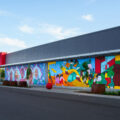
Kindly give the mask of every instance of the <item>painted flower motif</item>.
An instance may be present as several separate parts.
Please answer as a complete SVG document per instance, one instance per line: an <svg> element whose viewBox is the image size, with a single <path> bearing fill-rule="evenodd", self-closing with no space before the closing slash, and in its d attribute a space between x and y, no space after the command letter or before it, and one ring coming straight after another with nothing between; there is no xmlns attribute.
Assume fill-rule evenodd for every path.
<svg viewBox="0 0 120 120"><path fill-rule="evenodd" d="M69 68L70 67L70 63L66 63L66 67Z"/></svg>

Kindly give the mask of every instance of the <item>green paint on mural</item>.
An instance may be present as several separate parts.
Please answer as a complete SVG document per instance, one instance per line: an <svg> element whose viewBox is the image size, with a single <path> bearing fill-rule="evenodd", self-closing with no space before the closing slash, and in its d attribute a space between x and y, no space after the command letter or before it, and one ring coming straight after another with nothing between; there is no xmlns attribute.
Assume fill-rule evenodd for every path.
<svg viewBox="0 0 120 120"><path fill-rule="evenodd" d="M120 61L115 61L115 64L120 64Z"/></svg>
<svg viewBox="0 0 120 120"><path fill-rule="evenodd" d="M112 78L110 77L114 76L114 71L113 70L114 66L113 66L107 69L107 71L108 77Z"/></svg>

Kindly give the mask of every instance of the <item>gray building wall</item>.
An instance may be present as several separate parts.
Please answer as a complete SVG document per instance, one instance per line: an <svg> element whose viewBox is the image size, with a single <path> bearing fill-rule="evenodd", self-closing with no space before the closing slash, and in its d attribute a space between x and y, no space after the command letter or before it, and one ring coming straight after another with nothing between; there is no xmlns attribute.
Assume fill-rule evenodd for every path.
<svg viewBox="0 0 120 120"><path fill-rule="evenodd" d="M114 28L113 28L105 30L92 33L75 37L70 38L55 42L34 47L19 51L7 54L6 59L6 64L9 64L23 62L31 61L45 59L55 58L58 57L67 56L81 54L96 52L111 50L113 50L120 49L120 27L116 27Z"/></svg>

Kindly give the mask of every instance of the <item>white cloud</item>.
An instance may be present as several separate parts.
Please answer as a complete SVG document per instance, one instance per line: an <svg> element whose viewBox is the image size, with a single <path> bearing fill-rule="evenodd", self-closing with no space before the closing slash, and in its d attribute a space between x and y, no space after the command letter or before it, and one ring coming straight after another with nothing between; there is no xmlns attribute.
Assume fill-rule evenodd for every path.
<svg viewBox="0 0 120 120"><path fill-rule="evenodd" d="M68 37L72 37L73 36L78 35L78 32L80 35L80 32L78 28L74 28L66 29L60 26L53 25L49 24L40 24L39 27L39 32L42 33L48 34L58 39L63 39Z"/></svg>
<svg viewBox="0 0 120 120"><path fill-rule="evenodd" d="M13 15L13 14L7 11L1 10L0 11L0 16L9 16Z"/></svg>
<svg viewBox="0 0 120 120"><path fill-rule="evenodd" d="M31 27L27 25L22 25L24 26L21 26L20 25L19 30L25 33L32 34L34 31L35 30Z"/></svg>
<svg viewBox="0 0 120 120"><path fill-rule="evenodd" d="M82 15L81 18L85 20L90 21L90 22L94 20L93 16L90 14L85 14L87 15Z"/></svg>
<svg viewBox="0 0 120 120"><path fill-rule="evenodd" d="M28 46L26 46L24 41L17 39L10 38L6 37L2 38L0 38L0 45L7 46L5 45L12 47L26 48Z"/></svg>

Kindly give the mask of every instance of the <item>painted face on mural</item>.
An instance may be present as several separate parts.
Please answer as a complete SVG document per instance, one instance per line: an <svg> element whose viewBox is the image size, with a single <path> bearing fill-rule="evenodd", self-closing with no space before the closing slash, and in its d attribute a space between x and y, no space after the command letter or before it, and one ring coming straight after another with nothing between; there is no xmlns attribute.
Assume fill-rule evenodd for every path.
<svg viewBox="0 0 120 120"><path fill-rule="evenodd" d="M35 76L37 80L38 77L38 69L35 70Z"/></svg>
<svg viewBox="0 0 120 120"><path fill-rule="evenodd" d="M18 71L16 69L15 74L15 80L18 80L19 78Z"/></svg>

